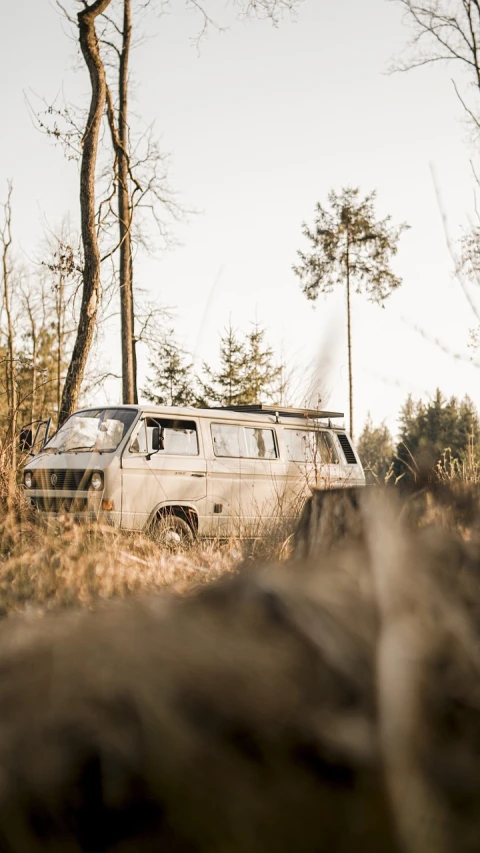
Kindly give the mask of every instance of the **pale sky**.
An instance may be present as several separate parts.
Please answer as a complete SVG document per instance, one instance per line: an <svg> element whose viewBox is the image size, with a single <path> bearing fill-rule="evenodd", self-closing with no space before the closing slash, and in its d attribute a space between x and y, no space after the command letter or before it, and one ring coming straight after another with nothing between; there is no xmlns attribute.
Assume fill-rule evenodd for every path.
<svg viewBox="0 0 480 853"><path fill-rule="evenodd" d="M302 379L320 356L325 367L326 406L348 412L344 293L320 298L315 309L304 297L292 269L298 248L306 248L301 235L302 220L312 221L316 201L326 202L328 191L350 185L378 192L377 214L410 223L411 229L402 237L394 269L403 279L402 288L388 299L383 310L356 296L353 317L354 397L357 436L369 410L375 422L385 420L395 432L398 412L408 392L427 398L438 385L446 395L470 395L480 408L479 370L444 353L427 338L439 338L446 347L469 358L468 332L477 322L454 273L432 175L436 175L450 236L453 242L474 219L474 186L470 163L475 151L451 82L455 67L439 66L390 77L384 72L409 39L397 4L383 0L304 0L295 23L286 17L278 28L261 21L237 22L224 2L205 0L218 20L232 25L224 34L211 31L198 53L191 43L200 22L182 0L171 0L171 14L146 21L149 37L132 58L137 113L147 122L154 122L164 150L171 152L170 181L185 206L202 211L175 232L182 246L153 258L139 257L134 278L160 301L175 308L177 337L200 361L216 359L219 333L229 321L245 332L255 319L267 327L270 341ZM78 168L34 128L24 97L30 92L51 99L60 91L77 100L89 94L85 71L74 70L75 45L69 40L53 1L17 0L5 9L0 36L0 67L4 121L0 142L0 197L4 198L7 178L14 179L14 233L18 249L32 257L41 239L45 222L55 228L67 212L78 222ZM118 333L112 330L103 345L112 369L119 371ZM110 400L120 398L120 387L106 388ZM480 307L476 284L470 290ZM144 357L140 385L144 385Z"/></svg>

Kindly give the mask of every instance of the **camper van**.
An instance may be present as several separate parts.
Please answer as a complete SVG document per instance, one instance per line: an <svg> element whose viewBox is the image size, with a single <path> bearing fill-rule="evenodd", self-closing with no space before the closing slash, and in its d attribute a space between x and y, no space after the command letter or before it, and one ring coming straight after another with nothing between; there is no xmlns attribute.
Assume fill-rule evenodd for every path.
<svg viewBox="0 0 480 853"><path fill-rule="evenodd" d="M69 513L80 519L94 519L128 530L151 530L165 543L188 543L196 536L206 537L253 536L279 518L296 518L312 489L365 485L365 478L360 459L346 430L331 423L344 417L341 413L260 405L205 409L124 405L113 407L83 409L70 416L49 440L46 434L41 447L24 469L25 495L39 511L56 516Z"/></svg>

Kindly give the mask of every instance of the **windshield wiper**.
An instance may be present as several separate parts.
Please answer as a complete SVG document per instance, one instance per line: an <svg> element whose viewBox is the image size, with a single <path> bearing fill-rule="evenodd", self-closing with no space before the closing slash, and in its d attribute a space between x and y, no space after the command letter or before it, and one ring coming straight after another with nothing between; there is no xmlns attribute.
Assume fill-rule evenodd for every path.
<svg viewBox="0 0 480 853"><path fill-rule="evenodd" d="M70 447L67 449L62 449L61 453L62 452L67 453L71 452L90 451L94 451L94 446L90 445L86 446L82 446Z"/></svg>

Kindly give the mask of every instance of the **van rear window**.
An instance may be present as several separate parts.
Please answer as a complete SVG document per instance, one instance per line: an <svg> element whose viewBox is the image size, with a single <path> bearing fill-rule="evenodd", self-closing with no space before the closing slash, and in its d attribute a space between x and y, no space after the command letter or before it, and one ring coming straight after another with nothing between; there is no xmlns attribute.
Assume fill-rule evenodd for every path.
<svg viewBox="0 0 480 853"><path fill-rule="evenodd" d="M255 428L226 424L212 424L211 429L214 451L217 457L274 459L278 457L274 435L274 431L270 429Z"/></svg>
<svg viewBox="0 0 480 853"><path fill-rule="evenodd" d="M284 434L288 459L293 462L311 463L320 464L339 464L339 459L331 434L325 430L285 429Z"/></svg>

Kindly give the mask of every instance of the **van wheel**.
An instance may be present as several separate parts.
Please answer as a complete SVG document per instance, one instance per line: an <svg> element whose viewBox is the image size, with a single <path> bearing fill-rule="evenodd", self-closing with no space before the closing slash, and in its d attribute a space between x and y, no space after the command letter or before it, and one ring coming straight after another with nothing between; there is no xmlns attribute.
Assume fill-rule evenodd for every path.
<svg viewBox="0 0 480 853"><path fill-rule="evenodd" d="M151 534L157 544L171 551L177 551L191 546L194 541L194 535L192 529L184 519L174 515L158 517L153 524L151 530Z"/></svg>

